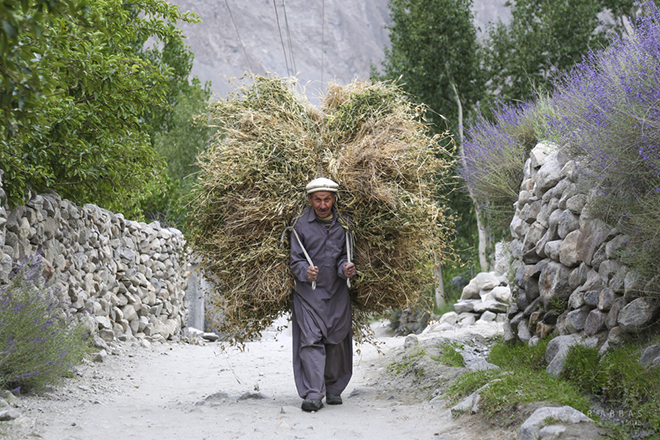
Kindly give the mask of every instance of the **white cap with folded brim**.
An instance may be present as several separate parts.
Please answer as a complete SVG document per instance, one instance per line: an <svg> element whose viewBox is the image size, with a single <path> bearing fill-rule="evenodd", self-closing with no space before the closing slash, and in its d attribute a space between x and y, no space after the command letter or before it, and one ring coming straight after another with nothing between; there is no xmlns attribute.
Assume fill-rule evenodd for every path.
<svg viewBox="0 0 660 440"><path fill-rule="evenodd" d="M306 185L306 190L307 194L309 194L320 191L337 192L339 185L335 182L329 179L325 178L318 178L313 180Z"/></svg>

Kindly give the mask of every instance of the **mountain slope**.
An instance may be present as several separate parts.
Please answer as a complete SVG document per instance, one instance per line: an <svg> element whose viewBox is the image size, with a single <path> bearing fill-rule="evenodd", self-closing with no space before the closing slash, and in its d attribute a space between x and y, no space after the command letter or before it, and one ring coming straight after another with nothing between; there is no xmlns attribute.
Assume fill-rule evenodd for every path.
<svg viewBox="0 0 660 440"><path fill-rule="evenodd" d="M354 79L369 78L370 64L380 65L389 42L388 32L385 27L389 22L388 0L343 0L339 2L313 0L169 0L179 5L182 11L194 11L201 17L203 23L182 26L187 39L186 44L192 48L195 58L192 74L204 81L212 81L212 90L222 97L233 88L228 79L241 77L246 72L259 73L273 72L281 76L297 75L300 85L305 86L307 96L312 98L321 95L323 84L333 80L344 84ZM504 0L477 0L474 7L476 24L484 30L485 23L505 14Z"/></svg>

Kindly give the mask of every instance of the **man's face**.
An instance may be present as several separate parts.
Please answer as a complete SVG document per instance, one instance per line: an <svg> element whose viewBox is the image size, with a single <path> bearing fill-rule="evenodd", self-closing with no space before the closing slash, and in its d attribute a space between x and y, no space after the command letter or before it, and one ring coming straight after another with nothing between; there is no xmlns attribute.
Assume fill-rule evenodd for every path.
<svg viewBox="0 0 660 440"><path fill-rule="evenodd" d="M335 197L334 193L326 191L320 191L308 194L308 198L318 218L324 218L329 217L331 213L332 207L335 201Z"/></svg>

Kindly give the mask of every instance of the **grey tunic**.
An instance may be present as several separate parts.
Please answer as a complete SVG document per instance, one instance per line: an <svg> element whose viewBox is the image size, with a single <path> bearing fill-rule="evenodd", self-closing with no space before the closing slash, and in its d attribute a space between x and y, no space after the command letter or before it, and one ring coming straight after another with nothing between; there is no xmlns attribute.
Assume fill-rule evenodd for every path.
<svg viewBox="0 0 660 440"><path fill-rule="evenodd" d="M314 291L306 273L309 264L294 234L291 235L291 269L296 279L296 286L293 295L292 329L293 343L293 365L295 382L300 397L310 399L322 399L326 392L339 395L345 389L352 375L352 339L351 326L352 322L350 298L342 266L347 260L345 230L338 218L337 212L333 209L333 219L328 226L316 218L314 211L311 207L304 210L294 227L312 261L319 269Z"/></svg>

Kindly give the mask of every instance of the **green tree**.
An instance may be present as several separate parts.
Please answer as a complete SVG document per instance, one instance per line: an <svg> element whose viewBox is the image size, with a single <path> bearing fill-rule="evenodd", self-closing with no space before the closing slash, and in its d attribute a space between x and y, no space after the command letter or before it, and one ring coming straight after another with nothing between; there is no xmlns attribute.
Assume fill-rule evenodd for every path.
<svg viewBox="0 0 660 440"><path fill-rule="evenodd" d="M472 0L389 0L391 22L390 31L391 49L386 49L381 79L398 80L405 90L431 108L430 116L438 131L443 131L448 127L458 134L457 138L460 151L464 113L467 120L484 93L484 79L480 65L481 53L473 21ZM457 224L457 246L465 261L469 261L474 254L475 244L479 235L480 261L483 270L487 270L488 264L486 257L487 237L485 228L480 226L471 201L465 192L445 187L439 190L449 193L451 207L462 219Z"/></svg>
<svg viewBox="0 0 660 440"><path fill-rule="evenodd" d="M433 119L439 131L444 131L446 126L445 117L451 128L459 128L459 105L468 113L481 98L483 91L483 78L480 72L479 47L473 22L472 0L389 0L391 26L389 25L391 48L385 50L382 79L398 80L406 91L428 106L437 116Z"/></svg>
<svg viewBox="0 0 660 440"><path fill-rule="evenodd" d="M159 175L149 183L149 196L142 201L141 208L146 218L182 227L186 216L186 196L190 191L197 170L196 157L205 147L211 131L203 118L207 111L208 100L211 94L209 81L203 87L197 77L189 81L194 55L180 38L166 40L162 47L154 47L145 51L143 55L154 63L171 67L168 77L168 90L164 104L152 107L145 117L153 147L166 164L166 173Z"/></svg>
<svg viewBox="0 0 660 440"><path fill-rule="evenodd" d="M634 13L634 0L515 0L506 4L511 7L512 18L509 26L500 22L488 28L484 65L486 70L488 89L491 99L505 103L517 100L529 100L534 98L536 92L551 89L553 78L573 67L591 49L598 49L608 44L608 31L624 32L624 18ZM609 12L615 19L614 24L602 19L604 13Z"/></svg>
<svg viewBox="0 0 660 440"><path fill-rule="evenodd" d="M144 117L152 108L165 105L172 67L151 60L136 50L136 45L151 37L163 41L182 39L182 32L175 26L178 21L195 22L197 18L162 0L112 0L49 2L34 0L15 2L5 0L3 6L10 4L16 26L2 26L6 35L1 35L3 79L0 91L2 111L5 115L0 133L0 169L5 170L5 189L11 204L20 204L30 191L40 192L50 188L78 203L92 202L131 215L138 212L138 202L148 182L163 169L163 163L151 145L149 125L144 123Z"/></svg>

